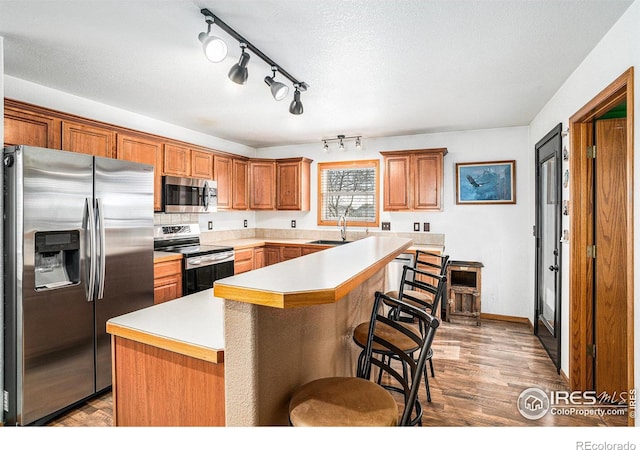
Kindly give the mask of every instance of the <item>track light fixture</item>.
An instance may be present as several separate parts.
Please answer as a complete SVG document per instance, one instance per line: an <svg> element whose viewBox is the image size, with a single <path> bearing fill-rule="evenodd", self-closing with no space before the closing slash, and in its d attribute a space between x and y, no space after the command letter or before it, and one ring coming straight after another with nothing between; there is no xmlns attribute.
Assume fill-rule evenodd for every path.
<svg viewBox="0 0 640 450"><path fill-rule="evenodd" d="M214 22L214 17L205 15L205 21L207 24L207 32L201 32L198 37L203 47L204 54L210 61L215 63L220 62L226 58L228 50L227 45L224 40L211 34L211 26Z"/></svg>
<svg viewBox="0 0 640 450"><path fill-rule="evenodd" d="M202 43L205 54L211 62L221 62L227 55L227 46L224 41L210 34L212 24L216 25L239 42L242 49L242 53L238 62L230 70L228 75L231 80L239 84L246 84L248 77L248 71L247 67L250 57L249 51L269 65L273 73L271 77L267 76L264 80L269 87L272 95L276 101L284 99L288 95L289 87L283 83L274 80L276 71L289 80L295 88L294 98L290 105L289 112L295 115L303 114L303 107L299 94L306 91L309 87L308 83L299 81L272 60L208 9L204 8L200 12L204 15L208 28L206 33L200 33L199 39Z"/></svg>
<svg viewBox="0 0 640 450"><path fill-rule="evenodd" d="M269 76L265 77L264 81L270 88L271 93L275 100L279 101L286 97L289 90L288 86L280 82L274 80L277 69L276 67L272 67L273 76L269 77Z"/></svg>
<svg viewBox="0 0 640 450"><path fill-rule="evenodd" d="M228 74L229 79L234 82L242 85L246 84L248 77L248 72L247 65L251 56L245 51L246 47L246 44L241 42L240 45L242 52L238 63L235 64L230 70Z"/></svg>
<svg viewBox="0 0 640 450"><path fill-rule="evenodd" d="M362 136L352 136L338 135L334 138L326 138L322 139L323 145L323 151L328 154L329 148L328 142L335 141L339 142L337 147L338 151L346 151L345 141L355 139L355 150L362 150Z"/></svg>
<svg viewBox="0 0 640 450"><path fill-rule="evenodd" d="M303 113L303 107L302 103L300 99L300 95L299 86L295 86L294 98L291 103L289 109L290 114L299 115Z"/></svg>

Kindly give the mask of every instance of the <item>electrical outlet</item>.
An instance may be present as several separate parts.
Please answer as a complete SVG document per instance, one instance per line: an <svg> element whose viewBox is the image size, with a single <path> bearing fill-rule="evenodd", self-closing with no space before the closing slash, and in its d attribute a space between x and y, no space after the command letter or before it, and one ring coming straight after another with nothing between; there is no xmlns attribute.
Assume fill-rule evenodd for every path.
<svg viewBox="0 0 640 450"><path fill-rule="evenodd" d="M388 230L386 231L390 230L390 222L382 222L382 230Z"/></svg>
<svg viewBox="0 0 640 450"><path fill-rule="evenodd" d="M213 228L213 223L212 221L208 221L207 227L208 225L208 230L212 230Z"/></svg>
<svg viewBox="0 0 640 450"><path fill-rule="evenodd" d="M248 227L248 221L246 218L243 223L245 229L246 228Z"/></svg>
<svg viewBox="0 0 640 450"><path fill-rule="evenodd" d="M425 232L429 232L430 230L430 223L426 222L424 223L423 224L423 231Z"/></svg>
<svg viewBox="0 0 640 450"><path fill-rule="evenodd" d="M414 222L413 225L413 231L418 232L420 231L420 223L418 222Z"/></svg>
<svg viewBox="0 0 640 450"><path fill-rule="evenodd" d="M291 228L296 228L296 220L291 220Z"/></svg>

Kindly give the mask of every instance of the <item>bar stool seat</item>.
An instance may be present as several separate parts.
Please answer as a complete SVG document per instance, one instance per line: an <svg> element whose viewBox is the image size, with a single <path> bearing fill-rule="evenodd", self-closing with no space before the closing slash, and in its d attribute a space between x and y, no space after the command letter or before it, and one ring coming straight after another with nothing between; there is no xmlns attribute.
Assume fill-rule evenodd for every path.
<svg viewBox="0 0 640 450"><path fill-rule="evenodd" d="M355 377L331 377L312 381L304 385L296 391L289 404L289 414L290 422L295 426L347 426L351 427L368 426L396 426L398 422L398 405L391 394L381 386L364 379Z"/></svg>

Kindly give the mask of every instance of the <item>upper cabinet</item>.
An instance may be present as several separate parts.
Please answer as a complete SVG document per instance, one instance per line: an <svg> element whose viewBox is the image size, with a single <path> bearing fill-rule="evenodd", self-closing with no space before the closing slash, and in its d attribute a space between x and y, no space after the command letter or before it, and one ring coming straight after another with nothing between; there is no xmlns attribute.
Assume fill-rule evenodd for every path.
<svg viewBox="0 0 640 450"><path fill-rule="evenodd" d="M237 210L245 210L249 208L249 186L248 169L249 165L248 160L239 158L232 158L232 209Z"/></svg>
<svg viewBox="0 0 640 450"><path fill-rule="evenodd" d="M62 150L109 158L116 158L116 132L107 128L70 121L62 121Z"/></svg>
<svg viewBox="0 0 640 450"><path fill-rule="evenodd" d="M162 206L161 202L162 176L162 144L160 140L145 137L132 134L118 133L117 140L117 158L119 159L142 163L154 166L154 210L159 211Z"/></svg>
<svg viewBox="0 0 640 450"><path fill-rule="evenodd" d="M189 177L191 173L191 150L187 147L174 144L164 144L163 167L163 174L182 177Z"/></svg>
<svg viewBox="0 0 640 450"><path fill-rule="evenodd" d="M195 150L191 150L191 176L197 178L201 178L210 180L214 178L214 155L212 152Z"/></svg>
<svg viewBox="0 0 640 450"><path fill-rule="evenodd" d="M312 160L305 158L289 158L276 160L276 209L281 210L289 210L310 211L310 167Z"/></svg>
<svg viewBox="0 0 640 450"><path fill-rule="evenodd" d="M275 210L276 185L275 181L276 173L276 164L275 160L259 159L251 159L249 163L250 193L250 209L255 210Z"/></svg>
<svg viewBox="0 0 640 450"><path fill-rule="evenodd" d="M443 159L447 152L446 147L433 149L381 152L384 159L384 211L402 211L421 210L438 211L442 210L443 174Z"/></svg>
<svg viewBox="0 0 640 450"><path fill-rule="evenodd" d="M6 146L15 145L25 145L57 149L61 149L61 120L57 118L41 113L31 111L19 105L15 105L9 100L5 99L4 120L4 142Z"/></svg>
<svg viewBox="0 0 640 450"><path fill-rule="evenodd" d="M217 206L218 210L228 209L232 209L232 191L233 187L232 164L232 158L220 155L215 155L213 163L214 171L213 179L217 181Z"/></svg>

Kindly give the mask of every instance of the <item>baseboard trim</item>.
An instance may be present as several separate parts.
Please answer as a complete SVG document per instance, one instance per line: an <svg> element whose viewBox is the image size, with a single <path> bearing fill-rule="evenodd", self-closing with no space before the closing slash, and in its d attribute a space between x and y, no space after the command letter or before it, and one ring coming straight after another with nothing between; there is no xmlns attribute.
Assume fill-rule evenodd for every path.
<svg viewBox="0 0 640 450"><path fill-rule="evenodd" d="M524 317L511 316L495 314L487 313L481 313L481 319L488 320L504 321L509 322L521 323L526 324L529 328L533 329L532 324L528 318Z"/></svg>

